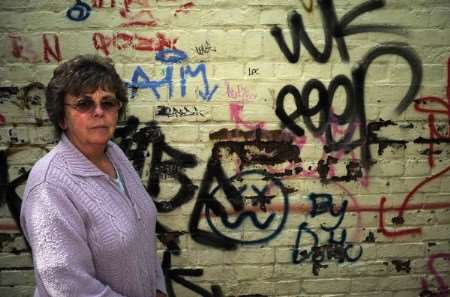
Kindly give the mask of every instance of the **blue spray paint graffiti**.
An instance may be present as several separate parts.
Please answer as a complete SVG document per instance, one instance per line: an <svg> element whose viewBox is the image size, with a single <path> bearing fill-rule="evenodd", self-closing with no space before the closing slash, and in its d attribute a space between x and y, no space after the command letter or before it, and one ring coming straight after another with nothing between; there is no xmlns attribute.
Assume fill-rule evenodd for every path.
<svg viewBox="0 0 450 297"><path fill-rule="evenodd" d="M91 9L91 7L87 4L81 1L82 0L77 0L75 4L70 8L68 10L66 14L66 15L70 20L75 21L81 21L85 20L89 17Z"/></svg>
<svg viewBox="0 0 450 297"><path fill-rule="evenodd" d="M345 229L341 230L340 239L336 239L335 230L340 227L346 212L348 201L344 200L338 210L333 203L333 197L329 194L319 194L311 193L309 196L312 206L310 212L311 218L324 214L329 213L332 217L337 218L337 222L332 226L320 225L320 230L328 233L327 243L320 246L320 241L316 232L309 228L308 223L304 222L299 225L292 255L292 260L294 264L302 264L306 259L311 259L313 266L313 274L318 275L319 269L328 267L321 262L328 260L335 259L340 263L347 262L355 262L361 257L363 252L361 246L355 254L353 251L354 245L346 243L347 233ZM314 244L309 252L307 249L301 249L301 243L303 239L305 242L309 240L304 240L307 235Z"/></svg>
<svg viewBox="0 0 450 297"><path fill-rule="evenodd" d="M150 89L158 101L161 97L160 88L164 86L168 88L168 95L169 99L173 97L173 92L174 64L187 60L187 56L183 51L176 49L164 49L155 55L156 60L166 65L164 72L165 76L159 80L152 80L139 65L137 66L132 76L130 83L127 83L128 87L134 90L131 95L131 99L135 97L135 91L138 89ZM215 85L211 88L207 77L205 64L199 64L195 66L195 68L190 65L183 65L179 68L181 96L186 97L187 81L189 77L194 78L200 75L203 83L204 89L198 91L199 96L205 101L210 101L218 88L218 85Z"/></svg>

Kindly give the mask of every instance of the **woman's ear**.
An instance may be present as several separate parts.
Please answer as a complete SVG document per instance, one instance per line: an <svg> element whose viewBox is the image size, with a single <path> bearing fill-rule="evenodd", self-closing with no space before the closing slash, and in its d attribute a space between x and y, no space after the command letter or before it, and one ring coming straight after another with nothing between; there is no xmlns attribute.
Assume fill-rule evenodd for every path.
<svg viewBox="0 0 450 297"><path fill-rule="evenodd" d="M62 119L61 121L60 119L59 126L62 130L66 130L67 129L67 125L64 119Z"/></svg>

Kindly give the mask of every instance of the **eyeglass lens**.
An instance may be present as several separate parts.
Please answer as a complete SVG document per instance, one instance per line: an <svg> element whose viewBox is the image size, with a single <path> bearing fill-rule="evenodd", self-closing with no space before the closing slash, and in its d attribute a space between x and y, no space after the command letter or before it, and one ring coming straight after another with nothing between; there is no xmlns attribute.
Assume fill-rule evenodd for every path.
<svg viewBox="0 0 450 297"><path fill-rule="evenodd" d="M81 112L92 112L95 108L97 104L91 99L86 99L88 98L84 99L81 99L75 102L72 106L76 109ZM119 100L115 99L105 99L100 101L100 106L104 112L116 111L120 109L121 105Z"/></svg>

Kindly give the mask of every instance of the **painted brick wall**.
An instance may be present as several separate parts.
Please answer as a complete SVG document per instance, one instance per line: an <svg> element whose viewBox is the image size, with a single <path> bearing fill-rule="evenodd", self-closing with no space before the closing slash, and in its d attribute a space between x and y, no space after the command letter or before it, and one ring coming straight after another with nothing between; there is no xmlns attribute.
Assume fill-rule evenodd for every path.
<svg viewBox="0 0 450 297"><path fill-rule="evenodd" d="M33 281L31 256L11 213L17 213L27 172L33 164L55 144L44 108L44 89L56 64L81 53L95 53L112 58L129 89L130 101L126 122L122 123L116 138L135 165L160 210L160 253L173 290L169 296L306 296L375 296L379 297L450 296L450 83L450 0L388 0L384 1L336 0L76 0L1 0L0 9L0 296L31 296ZM145 161L134 156L146 156Z"/></svg>

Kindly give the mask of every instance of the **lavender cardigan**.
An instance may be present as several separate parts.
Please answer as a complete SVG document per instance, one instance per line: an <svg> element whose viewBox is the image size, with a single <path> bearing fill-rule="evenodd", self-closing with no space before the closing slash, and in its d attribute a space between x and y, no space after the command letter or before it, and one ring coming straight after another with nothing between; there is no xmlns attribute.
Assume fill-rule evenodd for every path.
<svg viewBox="0 0 450 297"><path fill-rule="evenodd" d="M120 191L111 179L91 162L63 135L61 140L53 150L37 162L31 171L25 190L21 215L21 222L24 233L31 246L34 264L36 283L35 297L120 297L154 297L156 290L166 292L163 274L156 251L155 232L156 210L153 202L142 185L139 177L124 154L117 145L109 141L106 153L123 178L125 193Z"/></svg>

